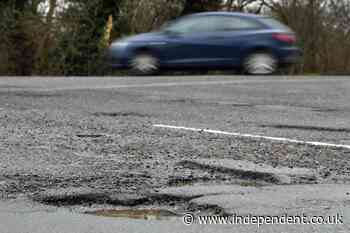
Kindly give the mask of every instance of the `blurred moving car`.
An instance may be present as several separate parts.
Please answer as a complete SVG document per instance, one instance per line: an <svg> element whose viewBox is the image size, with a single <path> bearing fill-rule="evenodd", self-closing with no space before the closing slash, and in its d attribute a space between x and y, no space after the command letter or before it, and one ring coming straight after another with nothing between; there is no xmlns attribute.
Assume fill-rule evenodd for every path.
<svg viewBox="0 0 350 233"><path fill-rule="evenodd" d="M296 45L296 36L290 28L270 17L242 13L222 12L208 12L186 16L169 23L157 32L146 33L115 41L111 45L108 52L109 63L114 68L129 68L140 74L155 74L161 69L184 69L188 68L209 69L216 69L233 68L242 70L246 73L260 75L272 74L282 66L289 65L297 62L301 55L301 51Z"/></svg>

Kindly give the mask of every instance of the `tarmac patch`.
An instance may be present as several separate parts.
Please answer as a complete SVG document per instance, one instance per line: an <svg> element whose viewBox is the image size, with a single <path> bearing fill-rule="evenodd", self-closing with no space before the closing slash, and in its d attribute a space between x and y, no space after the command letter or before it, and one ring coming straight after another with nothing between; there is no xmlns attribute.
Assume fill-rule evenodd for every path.
<svg viewBox="0 0 350 233"><path fill-rule="evenodd" d="M330 206L337 207L348 205L350 198L350 185L334 184L325 184L317 185L279 185L262 187L256 191L246 192L244 195L235 193L227 194L227 193L216 195L209 195L194 199L190 202L199 205L216 205L219 207L223 208L225 213L232 214L242 215L244 216L248 214L262 216L277 216L282 215L288 212L289 215L304 213L304 214L319 213L323 212L328 213Z"/></svg>

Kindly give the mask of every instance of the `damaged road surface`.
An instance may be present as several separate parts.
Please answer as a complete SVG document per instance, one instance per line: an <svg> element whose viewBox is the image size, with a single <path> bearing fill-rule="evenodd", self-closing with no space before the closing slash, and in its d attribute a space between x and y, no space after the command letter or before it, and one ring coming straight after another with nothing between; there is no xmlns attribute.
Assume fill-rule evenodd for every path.
<svg viewBox="0 0 350 233"><path fill-rule="evenodd" d="M196 224L187 227L181 220L185 213L192 213L196 216L211 215L230 216L235 214L280 215L284 213L318 215L343 214L345 223L340 225L306 226L294 226L273 225L261 227L258 232L310 232L317 227L318 232L348 232L350 185L350 114L350 80L346 77L303 77L186 76L178 77L68 78L0 78L0 224L1 232L40 232L39 226L53 227L51 232L70 232L68 226L72 227L78 232L113 232L120 226L119 232L171 232L178 228L182 232L233 232L256 232L258 226L203 226ZM191 131L153 127L160 124L186 127L206 130ZM13 226L21 209L29 221ZM56 229L53 225L59 221L67 226ZM73 222L72 218L81 223L90 222L85 227ZM38 229L30 223L39 219ZM228 135L208 132L233 132ZM293 143L294 141L317 142L313 143ZM269 140L272 138L284 138L289 140Z"/></svg>

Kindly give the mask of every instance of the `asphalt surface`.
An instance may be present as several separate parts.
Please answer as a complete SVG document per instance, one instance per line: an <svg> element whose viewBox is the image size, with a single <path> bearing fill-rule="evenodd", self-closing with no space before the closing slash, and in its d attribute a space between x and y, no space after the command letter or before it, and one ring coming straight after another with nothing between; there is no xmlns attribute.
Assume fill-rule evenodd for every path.
<svg viewBox="0 0 350 233"><path fill-rule="evenodd" d="M153 127L157 124L188 127L271 137L280 137L297 140L330 143L340 145L350 145L350 77L294 77L196 76L176 77L166 77L74 78L0 78L0 189L3 199L14 198L24 195L31 198L60 190L83 188L95 194L146 196L166 187L200 183L210 185L223 184L227 185L242 184L242 180L225 171L216 171L182 165L185 160L219 159L240 160L276 167L305 168L317 171L317 183L336 184L348 184L350 169L350 149L275 141L264 139L232 136ZM93 204L94 200L88 198L84 201L75 203L70 200L69 205ZM159 198L158 202L172 206L178 204ZM305 180L304 184L315 183L315 180Z"/></svg>

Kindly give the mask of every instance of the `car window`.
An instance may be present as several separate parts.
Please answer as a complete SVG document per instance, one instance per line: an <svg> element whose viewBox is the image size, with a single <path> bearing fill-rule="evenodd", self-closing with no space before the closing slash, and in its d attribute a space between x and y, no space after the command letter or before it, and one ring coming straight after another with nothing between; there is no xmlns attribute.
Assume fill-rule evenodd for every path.
<svg viewBox="0 0 350 233"><path fill-rule="evenodd" d="M291 31L291 29L287 26L272 18L268 17L264 17L259 19L261 20L261 21L269 27L273 28L274 29L280 29L288 31Z"/></svg>
<svg viewBox="0 0 350 233"><path fill-rule="evenodd" d="M235 30L254 29L261 28L261 26L259 23L252 20L236 17L218 16L220 17L215 16L210 19L211 31L228 31Z"/></svg>
<svg viewBox="0 0 350 233"><path fill-rule="evenodd" d="M179 20L174 22L167 27L166 30L169 31L181 34L196 33L201 32L205 32L209 31L209 21L208 17L195 17L191 18L188 18Z"/></svg>

